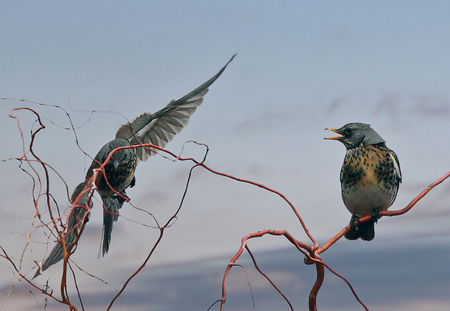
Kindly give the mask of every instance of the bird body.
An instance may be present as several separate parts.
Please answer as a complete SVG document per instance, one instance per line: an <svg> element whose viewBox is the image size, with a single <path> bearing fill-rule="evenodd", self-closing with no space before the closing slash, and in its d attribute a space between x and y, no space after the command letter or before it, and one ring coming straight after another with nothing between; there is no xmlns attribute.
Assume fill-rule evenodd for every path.
<svg viewBox="0 0 450 311"><path fill-rule="evenodd" d="M94 173L94 170L100 168L102 164L106 161L111 153L109 161L104 165L104 170L99 172L94 182L97 190L102 199L103 207L103 228L102 251L103 256L108 252L113 226L113 222L117 221L119 214L119 210L125 201L129 200L125 190L129 187L133 187L135 182L134 174L137 162L137 156L134 148L126 148L117 150L113 153L114 150L121 147L130 147L129 141L125 139L114 139L103 146L95 157L90 167L86 176L86 182L89 182Z"/></svg>
<svg viewBox="0 0 450 311"><path fill-rule="evenodd" d="M103 197L111 197L123 191L131 185L134 181L134 174L137 162L137 158L135 149L131 148L118 150L112 154L110 160L105 165L104 173L100 172L97 176L95 183L96 184L98 193ZM95 157L87 173L86 178L88 180L92 177L94 170L99 168L107 159L111 152L120 147L129 147L130 145L129 141L125 139L114 139L103 146Z"/></svg>
<svg viewBox="0 0 450 311"><path fill-rule="evenodd" d="M397 195L398 188L402 178L400 167L397 156L394 152L386 146L385 141L368 124L360 123L350 123L338 129L328 129L343 136L337 137L327 138L341 141L347 149L340 175L342 197L345 205L352 215L351 225L351 231L346 234L346 238L354 240L360 238L364 240L372 240L375 234L374 229L374 223L377 221L379 212L387 210L393 203ZM354 221L364 216L373 216L369 222L361 224L357 227L354 226Z"/></svg>
<svg viewBox="0 0 450 311"><path fill-rule="evenodd" d="M399 174L400 170L394 156L388 148L378 145L370 145L366 147L362 145L348 150L345 157L343 166L342 166L340 179L342 188L342 196L347 209L353 214L360 216L370 215L375 208L381 211L387 210L392 204L396 197L398 186L398 179L402 177Z"/></svg>

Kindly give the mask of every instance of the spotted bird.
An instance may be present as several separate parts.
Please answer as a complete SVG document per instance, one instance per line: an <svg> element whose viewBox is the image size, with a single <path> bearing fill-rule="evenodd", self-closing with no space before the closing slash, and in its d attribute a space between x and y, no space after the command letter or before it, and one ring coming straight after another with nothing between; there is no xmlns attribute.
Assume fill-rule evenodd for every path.
<svg viewBox="0 0 450 311"><path fill-rule="evenodd" d="M385 140L367 124L361 123L349 123L338 129L325 128L342 136L326 138L332 140L337 140L344 144L347 150L341 170L340 177L342 197L345 205L352 215L350 224L351 230L344 236L348 239L353 240L360 238L367 241L371 240L375 237L374 224L379 218L379 212L387 210L393 203L396 198L399 186L402 180L400 165L396 153L386 146ZM359 218L370 214L372 217L370 221L355 225Z"/></svg>

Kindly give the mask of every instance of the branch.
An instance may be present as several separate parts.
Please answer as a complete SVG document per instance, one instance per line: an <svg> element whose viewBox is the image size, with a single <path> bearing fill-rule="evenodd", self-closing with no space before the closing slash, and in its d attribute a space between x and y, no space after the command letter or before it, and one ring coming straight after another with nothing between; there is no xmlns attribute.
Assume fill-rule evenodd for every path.
<svg viewBox="0 0 450 311"><path fill-rule="evenodd" d="M432 183L428 186L407 205L407 206L400 210L394 211L381 211L379 216L398 216L403 214L411 210L416 204L419 201L426 195L435 187L440 184L445 180L450 177L450 171ZM324 252L332 245L336 242L351 229L349 224L344 228L338 234L328 241L328 242L318 249L317 253L320 254ZM358 222L363 223L371 220L371 216L364 216L359 219ZM354 223L357 225L359 223Z"/></svg>

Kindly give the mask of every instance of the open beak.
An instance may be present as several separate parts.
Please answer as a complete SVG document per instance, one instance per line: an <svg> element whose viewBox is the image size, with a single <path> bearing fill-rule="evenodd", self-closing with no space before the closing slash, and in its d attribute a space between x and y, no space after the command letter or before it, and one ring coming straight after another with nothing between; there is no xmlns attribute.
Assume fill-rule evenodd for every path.
<svg viewBox="0 0 450 311"><path fill-rule="evenodd" d="M342 133L335 129L331 128L325 128L325 130L329 130L334 132L340 135L342 135L342 136L336 137L331 137L325 138L323 139L332 140L341 140L343 137L342 138L343 134L344 133Z"/></svg>

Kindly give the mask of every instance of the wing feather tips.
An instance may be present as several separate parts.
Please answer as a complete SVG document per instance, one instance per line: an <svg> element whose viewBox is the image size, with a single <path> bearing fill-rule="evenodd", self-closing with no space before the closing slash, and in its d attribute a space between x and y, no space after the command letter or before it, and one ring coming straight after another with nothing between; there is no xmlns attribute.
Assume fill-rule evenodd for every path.
<svg viewBox="0 0 450 311"><path fill-rule="evenodd" d="M131 145L135 145L143 143L150 143L158 146L162 148L169 142L189 123L190 116L195 112L196 108L202 104L204 97L208 92L208 87L217 80L236 55L235 53L223 68L215 75L207 81L189 93L177 100L173 100L162 109L153 114L149 113L143 113L132 121L120 126L116 134L116 138L127 139ZM141 147L136 149L137 155L140 161L146 161L148 157L156 154L157 150L150 148Z"/></svg>

